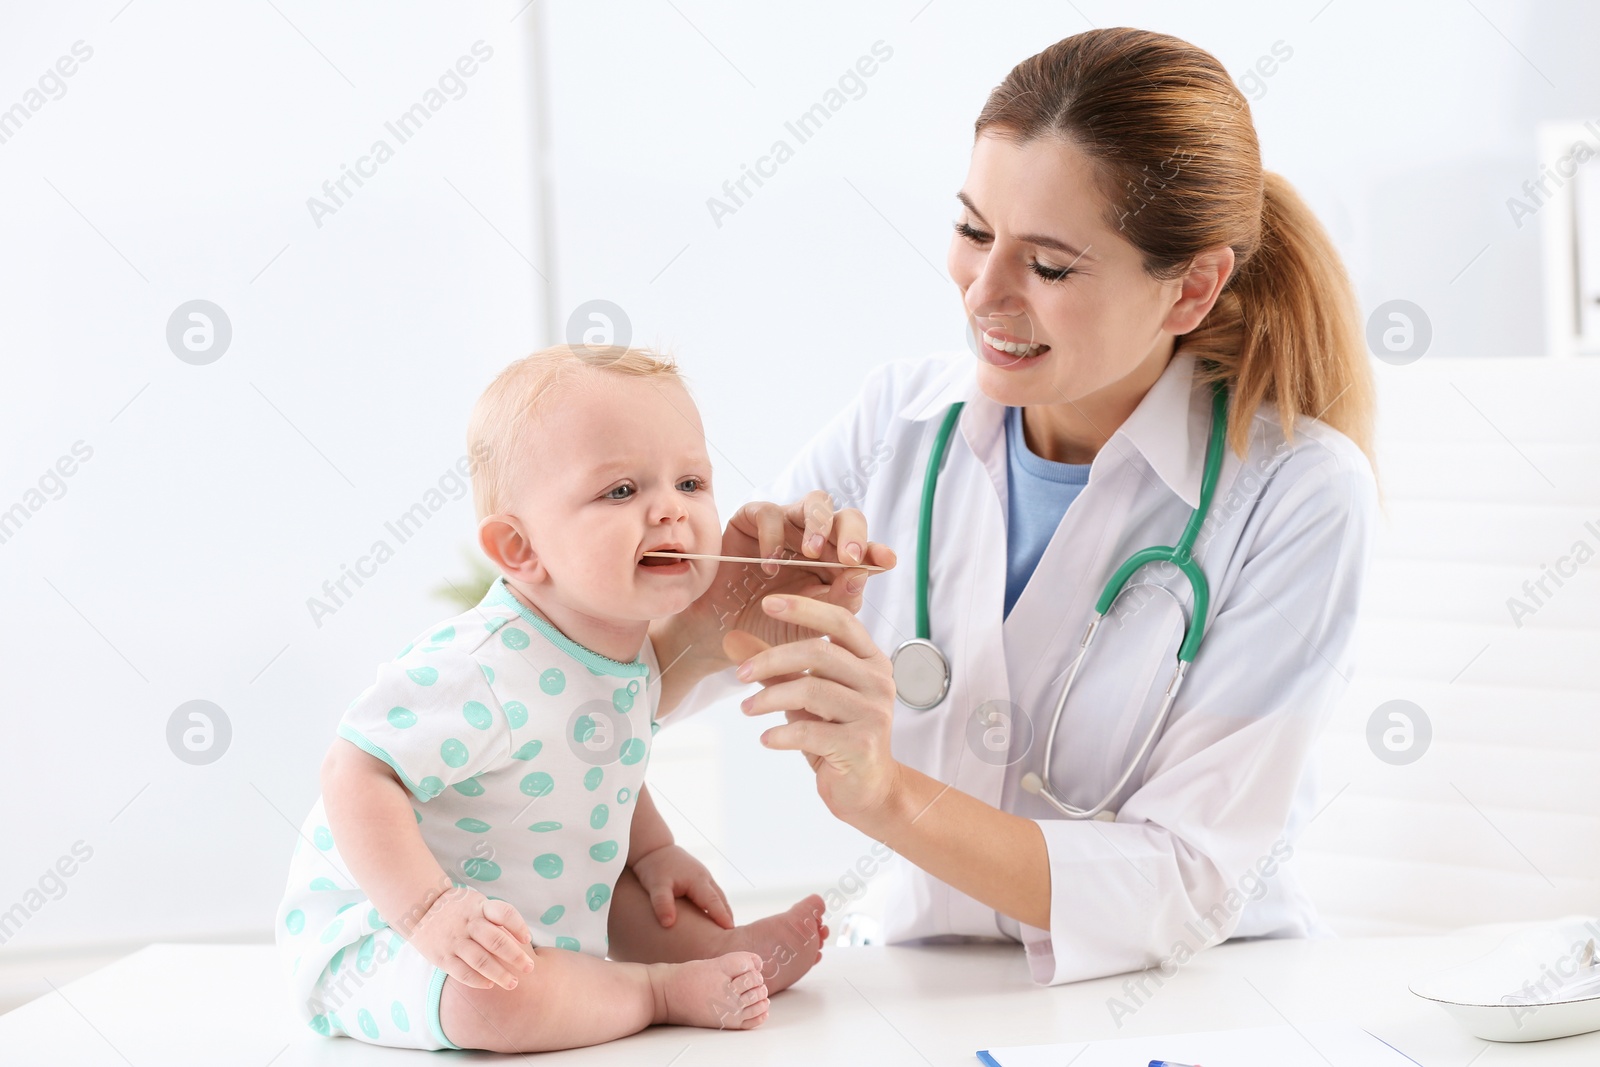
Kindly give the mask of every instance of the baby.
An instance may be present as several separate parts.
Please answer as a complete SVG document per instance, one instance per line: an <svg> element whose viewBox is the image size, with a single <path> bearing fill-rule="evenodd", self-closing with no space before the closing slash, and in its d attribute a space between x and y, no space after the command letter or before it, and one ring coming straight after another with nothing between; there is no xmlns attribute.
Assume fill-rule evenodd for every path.
<svg viewBox="0 0 1600 1067"><path fill-rule="evenodd" d="M766 1020L770 995L795 981L821 957L823 900L811 895L783 914L736 928L721 892L703 866L676 845L644 786L659 685L643 656L649 621L679 613L709 589L717 564L646 556L651 550L716 554L722 541L698 411L670 361L637 349L560 346L517 361L489 386L473 410L468 437L481 548L502 573L476 607L424 629L345 710L322 768L322 794L303 825L274 929L300 1016L316 1031L396 1047L526 1052L596 1044L660 1023L748 1029ZM674 907L681 893L696 907Z"/></svg>

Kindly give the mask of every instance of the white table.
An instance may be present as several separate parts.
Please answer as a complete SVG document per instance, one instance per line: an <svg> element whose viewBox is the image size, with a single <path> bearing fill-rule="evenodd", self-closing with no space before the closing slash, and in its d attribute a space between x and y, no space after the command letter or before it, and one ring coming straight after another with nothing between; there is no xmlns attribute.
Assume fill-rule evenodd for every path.
<svg viewBox="0 0 1600 1067"><path fill-rule="evenodd" d="M1123 976L1045 989L1032 985L1020 947L991 944L829 950L821 966L774 1001L768 1023L754 1031L733 1033L657 1026L616 1044L541 1056L540 1064L641 1064L678 1067L718 1064L871 1064L875 1067L975 1064L977 1048L1345 1019L1366 1027L1429 1067L1600 1064L1600 1033L1535 1044L1497 1045L1470 1038L1437 1007L1407 992L1410 978L1473 958L1496 946L1504 928L1444 937L1241 942L1206 950L1158 989L1118 1028L1107 1007L1108 997L1123 996ZM155 944L0 1018L0 1064L61 1067L104 1064L125 1067L358 1065L503 1061L480 1051L430 1053L377 1048L352 1039L323 1039L290 1019L271 946Z"/></svg>

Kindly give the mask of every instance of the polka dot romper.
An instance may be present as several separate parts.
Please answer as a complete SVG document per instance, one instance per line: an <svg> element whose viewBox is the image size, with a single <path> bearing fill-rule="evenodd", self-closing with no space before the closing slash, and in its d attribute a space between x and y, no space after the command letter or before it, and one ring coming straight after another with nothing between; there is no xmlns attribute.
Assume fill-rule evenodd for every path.
<svg viewBox="0 0 1600 1067"><path fill-rule="evenodd" d="M337 727L338 735L393 768L410 795L419 833L454 883L512 903L530 925L534 945L606 956L609 901L627 853L633 800L644 779L656 707L645 662L619 663L576 644L517 600L500 577L476 607L431 628L378 671L377 680L350 704ZM438 1001L446 977L394 930L410 923L378 913L346 868L319 798L301 829L275 928L280 958L297 1014L319 1035L350 1036L379 1045L428 1049L457 1048L439 1028Z"/></svg>

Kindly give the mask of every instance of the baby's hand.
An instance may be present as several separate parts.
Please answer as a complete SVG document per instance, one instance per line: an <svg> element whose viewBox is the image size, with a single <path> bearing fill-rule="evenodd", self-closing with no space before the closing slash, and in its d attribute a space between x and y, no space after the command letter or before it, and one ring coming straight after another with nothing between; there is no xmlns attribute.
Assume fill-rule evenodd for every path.
<svg viewBox="0 0 1600 1067"><path fill-rule="evenodd" d="M464 985L483 990L497 985L507 990L515 988L518 975L529 973L534 967L530 929L514 907L502 900L491 900L474 890L456 887L438 896L418 923L408 939L427 960Z"/></svg>
<svg viewBox="0 0 1600 1067"><path fill-rule="evenodd" d="M634 862L631 869L649 896L661 926L670 927L675 924L677 896L685 896L722 927L731 929L734 925L733 915L725 896L706 868L688 852L675 844L657 848Z"/></svg>

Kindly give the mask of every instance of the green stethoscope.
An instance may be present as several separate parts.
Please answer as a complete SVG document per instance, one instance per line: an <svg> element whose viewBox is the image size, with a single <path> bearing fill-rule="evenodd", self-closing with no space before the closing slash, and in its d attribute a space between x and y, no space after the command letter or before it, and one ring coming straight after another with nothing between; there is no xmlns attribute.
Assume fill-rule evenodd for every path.
<svg viewBox="0 0 1600 1067"><path fill-rule="evenodd" d="M1110 817L1106 807L1121 789L1159 736L1188 668L1198 651L1203 635L1209 603L1209 584L1192 557L1192 550L1217 485L1227 430L1227 391L1220 382L1214 389L1211 424L1199 501L1175 546L1152 546L1134 553L1114 572L1096 603L1096 615L1090 622L1057 701L1045 741L1042 775L1030 772L1021 779L1022 789L1041 796L1068 818ZM1077 808L1058 797L1049 779L1053 748L1066 700L1104 618L1129 585L1129 578L1144 566L1162 562L1174 564L1186 577L1193 592L1193 613L1186 619L1175 670L1164 694L1163 703L1138 752L1106 795L1092 808ZM938 432L924 478L919 521L916 567L916 637L903 642L892 655L892 669L898 698L914 710L928 710L943 702L948 692L952 675L948 659L932 641L928 610L929 570L934 497L939 473L964 402L951 405ZM1167 588L1155 583L1140 582L1171 596L1182 615L1182 602Z"/></svg>

